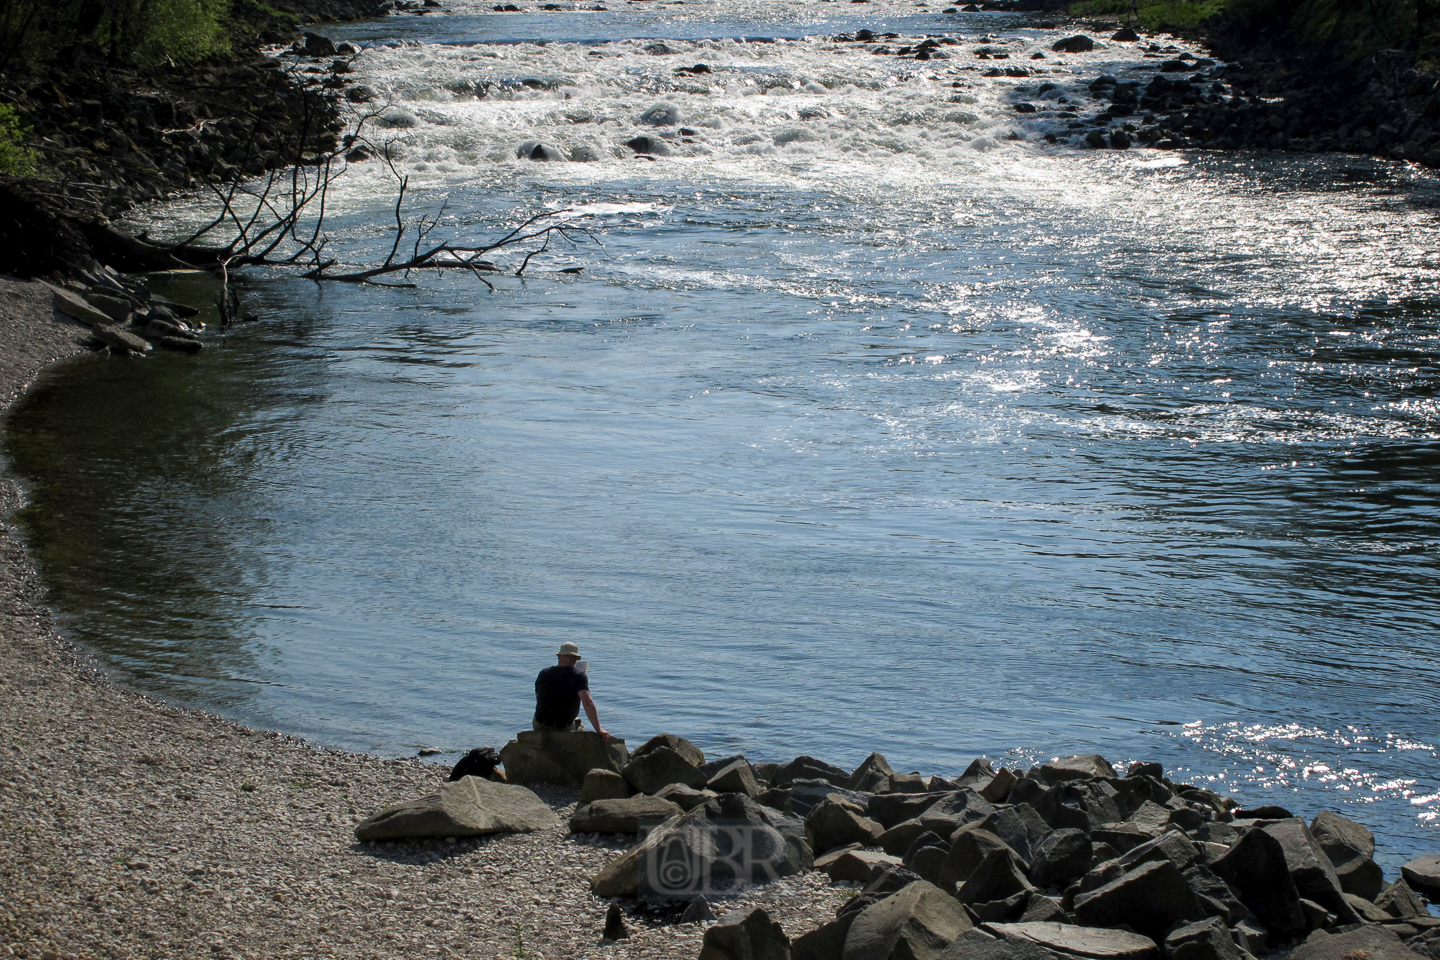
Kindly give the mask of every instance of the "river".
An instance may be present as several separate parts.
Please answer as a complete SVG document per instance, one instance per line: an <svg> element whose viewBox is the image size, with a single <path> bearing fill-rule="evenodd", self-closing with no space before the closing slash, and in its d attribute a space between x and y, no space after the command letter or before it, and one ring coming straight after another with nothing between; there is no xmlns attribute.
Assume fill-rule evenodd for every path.
<svg viewBox="0 0 1440 960"><path fill-rule="evenodd" d="M782 761L803 752L848 765L879 749L897 769L956 774L977 754L1011 766L1077 751L1164 762L1171 775L1305 814L1336 808L1376 829L1388 867L1436 845L1440 814L1437 624L1440 563L1436 180L1423 170L1359 157L1080 149L1068 113L1095 113L1095 77L1146 78L1185 45L1109 43L1074 56L1050 49L1068 31L998 14L947 14L926 3L606 2L502 14L486 3L344 27L331 35L368 46L346 81L375 95L374 140L389 143L415 212L442 213L436 236L492 239L529 214L568 209L590 232L535 259L524 278L416 275L413 290L319 286L259 270L244 277L245 302L263 321L211 334L202 357L86 358L51 374L12 413L6 453L32 490L24 522L63 624L126 684L250 723L357 750L399 755L500 744L529 723L532 677L568 639L587 655L603 723L634 745L661 731L685 735L708 752ZM358 259L387 249L393 174L375 159L355 164L331 197L333 250ZM927 62L832 37L860 30L955 39ZM140 212L153 226L178 230L204 213L198 199ZM644 133L666 154L638 157L625 141Z"/></svg>

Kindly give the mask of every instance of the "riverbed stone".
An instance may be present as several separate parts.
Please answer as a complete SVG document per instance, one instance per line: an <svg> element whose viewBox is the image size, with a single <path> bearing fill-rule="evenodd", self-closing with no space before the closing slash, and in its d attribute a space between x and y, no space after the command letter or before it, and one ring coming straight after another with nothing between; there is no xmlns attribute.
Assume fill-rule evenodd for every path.
<svg viewBox="0 0 1440 960"><path fill-rule="evenodd" d="M354 830L356 838L362 842L427 837L459 837L512 832L531 832L559 825L559 818L535 793L522 786L468 776L442 785L434 794L388 807L357 825Z"/></svg>
<svg viewBox="0 0 1440 960"><path fill-rule="evenodd" d="M1087 754L1067 757L1040 764L1039 771L1041 779L1051 783L1075 779L1113 778L1117 776L1116 771L1100 754Z"/></svg>
<svg viewBox="0 0 1440 960"><path fill-rule="evenodd" d="M1167 931L1177 923L1204 920L1204 910L1179 869L1169 859L1144 863L1098 889L1075 898L1072 912L1078 922L1088 926L1118 926L1124 924L1153 940L1162 941Z"/></svg>
<svg viewBox="0 0 1440 960"><path fill-rule="evenodd" d="M728 913L706 931L698 960L792 960L790 941L779 922L772 919L762 907L752 907Z"/></svg>
<svg viewBox="0 0 1440 960"><path fill-rule="evenodd" d="M657 797L639 795L625 798L605 799L579 805L571 817L568 825L572 833L636 834L642 823L665 821L684 812L677 804Z"/></svg>
<svg viewBox="0 0 1440 960"><path fill-rule="evenodd" d="M603 768L596 768L587 772L581 786L580 803L589 803L599 800L627 798L634 793L633 789L625 779L616 771Z"/></svg>
<svg viewBox="0 0 1440 960"><path fill-rule="evenodd" d="M1263 827L1262 831L1280 841L1288 869L1300 897L1311 900L1336 916L1341 924L1357 923L1358 918L1344 896L1339 879L1329 858L1316 841L1305 822L1298 818L1290 818Z"/></svg>
<svg viewBox="0 0 1440 960"><path fill-rule="evenodd" d="M1324 931L1317 931L1311 935L1290 954L1290 960L1417 960L1418 955L1407 947L1398 936L1381 926L1367 924L1356 929L1336 934L1329 934Z"/></svg>
<svg viewBox="0 0 1440 960"><path fill-rule="evenodd" d="M1401 866L1402 878L1416 891L1424 895L1433 902L1440 902L1440 854L1428 854L1413 859Z"/></svg>
<svg viewBox="0 0 1440 960"><path fill-rule="evenodd" d="M1052 51L1069 53L1086 52L1093 50L1095 46L1093 39L1084 35L1074 35L1055 42L1051 47Z"/></svg>
<svg viewBox="0 0 1440 960"><path fill-rule="evenodd" d="M552 783L580 786L589 770L600 768L619 772L629 756L623 740L615 738L606 743L600 734L589 731L522 731L499 751L508 780L513 783Z"/></svg>
<svg viewBox="0 0 1440 960"><path fill-rule="evenodd" d="M838 796L832 794L815 806L805 820L806 835L813 852L824 852L844 844L857 843L866 846L876 844L884 830L879 823L865 816L862 809Z"/></svg>
<svg viewBox="0 0 1440 960"><path fill-rule="evenodd" d="M1030 866L1030 879L1039 887L1064 888L1089 871L1092 861L1092 842L1087 834L1076 828L1064 828L1052 832L1039 840L1035 845Z"/></svg>
<svg viewBox="0 0 1440 960"><path fill-rule="evenodd" d="M843 960L934 960L954 940L973 926L961 904L937 887L923 880L917 880L896 893L862 911L855 919L846 936Z"/></svg>
<svg viewBox="0 0 1440 960"><path fill-rule="evenodd" d="M847 771L809 756L803 755L775 769L771 782L776 786L789 786L796 780L815 780L827 782L835 786L844 787L848 784L850 775Z"/></svg>
<svg viewBox="0 0 1440 960"><path fill-rule="evenodd" d="M1094 960L1159 960L1159 951L1156 943L1149 938L1134 932L1112 929L1095 928L1052 922L1032 922L1008 924L987 924L982 929L1007 941L1018 940L1033 943L1064 956L1090 958Z"/></svg>
<svg viewBox="0 0 1440 960"><path fill-rule="evenodd" d="M1251 910L1266 929L1272 944L1292 940L1306 932L1306 920L1300 905L1300 896L1288 868L1283 847L1279 840L1260 829L1251 829L1222 856L1209 864L1210 869L1233 888L1244 905Z"/></svg>
<svg viewBox="0 0 1440 960"><path fill-rule="evenodd" d="M889 778L895 774L883 755L877 752L870 754L852 774L846 786L851 790L861 792L876 792L877 788L888 786Z"/></svg>

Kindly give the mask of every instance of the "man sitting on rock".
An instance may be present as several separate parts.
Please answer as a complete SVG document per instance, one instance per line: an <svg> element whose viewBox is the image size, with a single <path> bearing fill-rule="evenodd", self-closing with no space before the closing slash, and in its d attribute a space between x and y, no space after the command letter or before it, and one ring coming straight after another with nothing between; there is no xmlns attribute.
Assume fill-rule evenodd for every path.
<svg viewBox="0 0 1440 960"><path fill-rule="evenodd" d="M581 730L581 723L578 717L582 702L593 728L608 743L612 738L600 725L596 707L589 691L588 676L575 667L581 658L578 645L572 642L564 642L557 655L558 665L543 669L537 677L535 686L537 706L532 725L534 730L546 732Z"/></svg>

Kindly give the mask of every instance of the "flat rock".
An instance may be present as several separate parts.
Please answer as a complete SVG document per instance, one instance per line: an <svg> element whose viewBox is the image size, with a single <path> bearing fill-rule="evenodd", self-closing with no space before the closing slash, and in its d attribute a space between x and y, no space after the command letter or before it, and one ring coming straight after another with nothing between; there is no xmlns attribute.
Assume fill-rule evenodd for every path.
<svg viewBox="0 0 1440 960"><path fill-rule="evenodd" d="M1103 757L1097 754L1073 756L1051 761L1040 765L1039 771L1042 778L1051 783L1067 780L1086 778L1113 778L1117 776L1116 771ZM1061 49L1057 43L1055 49ZM1078 38L1068 38L1073 41Z"/></svg>
<svg viewBox="0 0 1440 960"><path fill-rule="evenodd" d="M1218 918L1213 917L1173 929L1167 935L1164 942L1164 950L1167 960L1244 960L1248 955L1241 951L1227 926Z"/></svg>
<svg viewBox="0 0 1440 960"><path fill-rule="evenodd" d="M955 940L973 926L960 902L924 880L917 880L898 892L867 908L856 917L846 936L843 960L934 960Z"/></svg>
<svg viewBox="0 0 1440 960"><path fill-rule="evenodd" d="M794 813L804 817L824 798L832 794L839 795L862 809L866 809L870 800L869 794L849 790L843 787L838 787L827 781L819 780L796 779L790 783L791 799Z"/></svg>
<svg viewBox="0 0 1440 960"><path fill-rule="evenodd" d="M151 350L151 344L142 337L118 326L97 323L92 328L92 334L95 338L114 350L121 353L148 354Z"/></svg>
<svg viewBox="0 0 1440 960"><path fill-rule="evenodd" d="M1416 960L1420 956L1409 949L1397 935L1378 925L1366 925L1348 932L1333 935L1318 931L1310 936L1290 954L1291 960Z"/></svg>
<svg viewBox="0 0 1440 960"><path fill-rule="evenodd" d="M1056 960L1060 955L1034 942L1023 939L999 939L977 928L963 934L940 955L940 960Z"/></svg>
<svg viewBox="0 0 1440 960"><path fill-rule="evenodd" d="M1440 854L1429 854L1411 860L1401 867L1402 878L1416 891L1424 895L1433 902L1440 901Z"/></svg>
<svg viewBox="0 0 1440 960"><path fill-rule="evenodd" d="M900 857L871 850L859 849L840 850L815 860L814 868L826 873L834 881L867 883L878 869L901 864Z"/></svg>
<svg viewBox="0 0 1440 960"><path fill-rule="evenodd" d="M691 810L720 795L708 789L701 790L682 784L671 784L658 791L655 795L658 798L670 801L678 805L685 811Z"/></svg>
<svg viewBox="0 0 1440 960"><path fill-rule="evenodd" d="M66 316L88 326L109 325L113 322L110 317L77 294L48 284L44 284L52 291L54 308Z"/></svg>
<svg viewBox="0 0 1440 960"><path fill-rule="evenodd" d="M788 786L796 780L815 780L827 782L835 786L844 787L849 781L849 773L843 769L808 756L800 756L776 769L771 782L776 786Z"/></svg>
<svg viewBox="0 0 1440 960"><path fill-rule="evenodd" d="M633 796L628 798L604 799L580 805L571 817L569 826L572 833L634 834L639 832L641 825L646 822L655 823L667 820L684 812L677 804L657 797L643 796Z"/></svg>
<svg viewBox="0 0 1440 960"><path fill-rule="evenodd" d="M1094 928L1051 922L1032 922L1011 924L986 924L982 929L1006 940L1020 940L1036 944L1058 953L1101 960L1158 960L1159 952L1155 941L1138 934L1119 930Z"/></svg>
<svg viewBox="0 0 1440 960"><path fill-rule="evenodd" d="M559 825L559 818L538 796L525 787L468 776L442 785L436 793L390 807L361 822L355 829L357 839L364 842L423 837L456 837L511 832L531 832Z"/></svg>
<svg viewBox="0 0 1440 960"><path fill-rule="evenodd" d="M522 731L499 752L508 778L512 783L552 783L580 786L590 770L598 768L619 772L629 757L623 740L615 739L606 744L599 734L589 731Z"/></svg>

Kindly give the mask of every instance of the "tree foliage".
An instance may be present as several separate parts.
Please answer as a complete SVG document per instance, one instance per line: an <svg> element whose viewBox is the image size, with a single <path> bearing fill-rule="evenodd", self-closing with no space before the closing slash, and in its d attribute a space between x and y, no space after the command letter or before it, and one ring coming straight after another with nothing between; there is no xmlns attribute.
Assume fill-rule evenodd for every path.
<svg viewBox="0 0 1440 960"><path fill-rule="evenodd" d="M42 69L66 52L85 47L112 63L154 64L166 61L190 62L225 50L225 25L230 9L230 0L0 0L0 71Z"/></svg>

